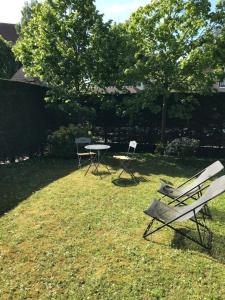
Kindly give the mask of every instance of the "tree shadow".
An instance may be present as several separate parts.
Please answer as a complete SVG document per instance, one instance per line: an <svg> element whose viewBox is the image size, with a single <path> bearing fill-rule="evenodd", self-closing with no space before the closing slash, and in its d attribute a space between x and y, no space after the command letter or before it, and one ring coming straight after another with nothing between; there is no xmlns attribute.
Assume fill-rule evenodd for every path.
<svg viewBox="0 0 225 300"><path fill-rule="evenodd" d="M13 164L4 165L0 165L0 188L1 192L0 201L0 216L1 216L18 205L21 202L28 197L33 193L41 189L54 181L67 175L78 169L74 160L64 160L44 158L35 158Z"/></svg>

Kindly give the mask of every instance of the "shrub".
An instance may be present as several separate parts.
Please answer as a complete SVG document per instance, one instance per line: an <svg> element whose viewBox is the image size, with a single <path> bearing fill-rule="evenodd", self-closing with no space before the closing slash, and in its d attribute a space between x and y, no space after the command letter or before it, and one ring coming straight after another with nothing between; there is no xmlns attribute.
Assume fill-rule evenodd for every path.
<svg viewBox="0 0 225 300"><path fill-rule="evenodd" d="M175 139L167 145L165 150L165 154L169 155L182 156L189 156L194 154L199 146L200 142L199 140L189 138L185 137L183 137Z"/></svg>
<svg viewBox="0 0 225 300"><path fill-rule="evenodd" d="M165 150L165 145L164 147L163 143L158 143L160 144L156 144L156 149L155 147L154 153L158 155L163 155Z"/></svg>
<svg viewBox="0 0 225 300"><path fill-rule="evenodd" d="M88 136L91 134L90 129L89 127L84 127L76 126L73 124L69 124L67 128L63 126L58 129L48 136L49 151L51 156L62 158L70 158L75 157L76 150L75 147L75 138L78 137L84 136Z"/></svg>

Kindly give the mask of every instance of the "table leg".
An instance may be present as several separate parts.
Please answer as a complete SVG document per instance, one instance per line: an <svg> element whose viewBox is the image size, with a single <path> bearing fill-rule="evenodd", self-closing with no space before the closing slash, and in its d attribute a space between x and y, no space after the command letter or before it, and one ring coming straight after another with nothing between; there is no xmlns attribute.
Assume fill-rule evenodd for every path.
<svg viewBox="0 0 225 300"><path fill-rule="evenodd" d="M100 152L98 149L98 156L97 154L98 160L98 161L95 167L94 172L97 171L97 175L98 173L101 179L102 178L100 172L99 173L98 169L101 164L111 175L111 173L108 167L106 166L108 165L103 164L104 162L103 157L104 157L104 153L101 157L101 161L100 158ZM103 163L101 163L102 161Z"/></svg>
<svg viewBox="0 0 225 300"><path fill-rule="evenodd" d="M94 163L92 161L92 159L84 175L85 177L93 164L94 165Z"/></svg>

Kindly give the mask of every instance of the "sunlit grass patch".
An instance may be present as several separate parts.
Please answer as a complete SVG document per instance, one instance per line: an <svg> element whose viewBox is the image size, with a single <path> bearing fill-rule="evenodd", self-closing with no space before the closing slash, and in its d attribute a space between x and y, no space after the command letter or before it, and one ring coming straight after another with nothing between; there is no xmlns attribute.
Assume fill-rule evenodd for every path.
<svg viewBox="0 0 225 300"><path fill-rule="evenodd" d="M224 215L225 207L224 194L210 203L214 218L207 223L214 232L213 250L211 255L189 241L178 236L168 229L160 231L151 237L151 241L146 241L141 237L149 220L143 211L154 197L160 196L156 192L160 178L179 183L212 161L194 159L189 165L181 160L161 158L150 155L142 155L135 165L136 175L146 179L135 185L118 186L111 181L119 174L118 166L114 165L111 159L107 160L113 175L104 175L102 179L91 173L84 177L85 167L77 170L75 161L33 160L10 166L1 166L1 190L4 200L1 204L0 235L0 294L2 299L153 299L223 299L225 292L224 284L225 272L225 242ZM130 176L124 176L128 181Z"/></svg>

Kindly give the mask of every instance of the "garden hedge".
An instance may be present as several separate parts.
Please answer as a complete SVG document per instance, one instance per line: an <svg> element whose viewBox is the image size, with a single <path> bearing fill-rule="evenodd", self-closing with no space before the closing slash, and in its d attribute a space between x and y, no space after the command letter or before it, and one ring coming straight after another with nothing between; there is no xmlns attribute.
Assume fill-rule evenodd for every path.
<svg viewBox="0 0 225 300"><path fill-rule="evenodd" d="M41 151L46 134L46 116L45 111L44 96L46 92L46 89L36 85L0 79L0 161L4 161L8 160L12 161L22 156L30 156Z"/></svg>

